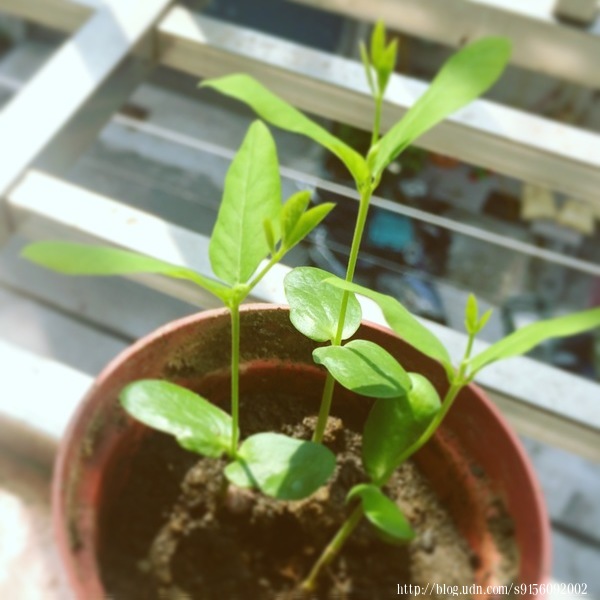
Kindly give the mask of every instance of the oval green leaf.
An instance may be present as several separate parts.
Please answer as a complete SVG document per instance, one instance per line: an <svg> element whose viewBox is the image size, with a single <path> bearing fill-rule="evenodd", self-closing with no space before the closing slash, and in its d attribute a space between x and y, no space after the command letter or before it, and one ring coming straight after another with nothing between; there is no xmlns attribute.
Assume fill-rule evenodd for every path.
<svg viewBox="0 0 600 600"><path fill-rule="evenodd" d="M281 205L281 187L276 148L272 137L266 126L261 121L255 121L250 127L238 152L232 162L225 179L223 196L209 246L209 257L214 273L222 280L232 285L247 282L270 251L269 244L264 233L264 222L267 221L279 228ZM273 231L273 238L277 239L279 231Z"/></svg>
<svg viewBox="0 0 600 600"><path fill-rule="evenodd" d="M476 41L465 47L448 59L425 92L398 123L391 128L381 139L379 150L373 165L373 174L375 178L408 146L424 133L453 113L481 95L493 85L500 76L509 60L511 52L511 44L508 39L499 37L488 37Z"/></svg>
<svg viewBox="0 0 600 600"><path fill-rule="evenodd" d="M405 543L414 539L415 534L406 518L398 506L377 487L371 484L361 484L352 488L347 496L348 500L356 498L360 498L365 516L378 531L386 541L393 543Z"/></svg>
<svg viewBox="0 0 600 600"><path fill-rule="evenodd" d="M396 398L380 399L375 402L367 418L363 435L363 461L366 471L374 482L383 484L389 476L407 457L406 452L422 435L441 408L441 402L436 390L424 376L416 373L409 373L412 386L408 393Z"/></svg>
<svg viewBox="0 0 600 600"><path fill-rule="evenodd" d="M313 351L313 356L316 363L324 365L338 383L350 390L365 396L379 398L393 398L404 394L412 386L409 376L395 358L380 346L372 342L364 340L354 340L343 346L329 346L318 348Z"/></svg>
<svg viewBox="0 0 600 600"><path fill-rule="evenodd" d="M283 500L298 500L311 495L329 479L335 467L335 458L332 452L321 444L297 439L275 433L259 433L246 439L239 449L235 460L225 468L225 474L232 483L241 487L256 487L269 496Z"/></svg>
<svg viewBox="0 0 600 600"><path fill-rule="evenodd" d="M297 267L287 274L284 280L284 287L287 300L290 306L290 318L296 329L314 341L333 341L337 333L338 321L343 295L343 291L332 286L322 284L325 280L331 277L330 273L314 267ZM357 330L360 324L362 316L360 305L352 293L349 298L345 321L342 335L342 339L346 339L352 336Z"/></svg>
<svg viewBox="0 0 600 600"><path fill-rule="evenodd" d="M331 275L325 282L337 288L360 294L376 302L382 311L387 323L394 332L424 354L439 361L445 368L450 378L453 376L453 368L448 352L440 340L414 317L402 304L392 297L374 291L354 283L350 283Z"/></svg>
<svg viewBox="0 0 600 600"><path fill-rule="evenodd" d="M333 153L343 162L358 184L369 180L369 173L364 160L356 151L313 121L251 77L243 74L234 74L221 78L202 82L200 87L209 87L250 106L261 118L270 123L285 130L307 136Z"/></svg>
<svg viewBox="0 0 600 600"><path fill-rule="evenodd" d="M25 247L21 254L25 258L39 265L67 275L112 276L145 273L159 274L173 278L191 281L226 302L231 294L230 288L217 281L205 277L192 270L133 252L114 248L67 242L53 241L45 241L31 244Z"/></svg>
<svg viewBox="0 0 600 600"><path fill-rule="evenodd" d="M539 344L552 338L565 337L582 333L600 327L600 307L565 316L541 321L528 325L514 332L505 338L493 344L470 361L471 373L474 374L487 365L498 360L520 355L529 351Z"/></svg>
<svg viewBox="0 0 600 600"><path fill-rule="evenodd" d="M130 415L150 427L174 436L182 447L208 457L218 457L229 451L232 437L232 421L230 415L200 396L187 389L172 383L160 380L140 380L125 387L119 397L121 404Z"/></svg>

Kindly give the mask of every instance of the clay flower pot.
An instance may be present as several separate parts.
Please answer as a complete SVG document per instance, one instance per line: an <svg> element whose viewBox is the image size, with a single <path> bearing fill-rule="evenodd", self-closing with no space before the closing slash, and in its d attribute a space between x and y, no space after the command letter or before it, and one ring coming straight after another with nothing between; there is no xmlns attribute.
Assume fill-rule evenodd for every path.
<svg viewBox="0 0 600 600"><path fill-rule="evenodd" d="M204 312L167 325L137 342L113 361L99 376L74 418L60 448L53 485L54 523L59 551L65 572L77 599L108 597L100 572L98 554L105 542L106 505L118 501L137 447L150 430L129 418L117 402L118 394L127 383L142 378L167 378L219 401L227 401L229 360L229 315L224 309ZM548 582L550 563L549 526L541 494L527 458L518 441L497 410L475 385L464 389L437 434L414 458L425 474L476 556L476 584L493 585L500 552L488 523L498 499L504 503L512 521L520 558L518 584L538 584ZM322 384L323 372L311 361L314 344L290 326L288 309L269 305L242 306L241 319L241 394L274 386L300 395ZM365 323L356 335L382 345L410 371L424 372L442 392L445 383L443 370L435 362L425 358L381 326ZM333 407L353 402L349 392L339 391ZM369 400L353 401L366 415ZM484 594L475 597L494 597Z"/></svg>

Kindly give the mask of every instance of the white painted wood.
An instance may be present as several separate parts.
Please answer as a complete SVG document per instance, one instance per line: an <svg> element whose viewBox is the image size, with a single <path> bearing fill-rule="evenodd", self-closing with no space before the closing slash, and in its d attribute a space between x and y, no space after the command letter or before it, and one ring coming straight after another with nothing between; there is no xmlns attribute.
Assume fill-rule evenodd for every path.
<svg viewBox="0 0 600 600"><path fill-rule="evenodd" d="M2 393L0 397L0 441L16 452L22 452L33 459L47 465L51 464L55 451L57 441L62 435L70 418L81 399L91 384L91 378L62 364L43 358L0 340L0 362L3 366L2 373Z"/></svg>
<svg viewBox="0 0 600 600"><path fill-rule="evenodd" d="M371 128L371 101L361 64L193 14L176 6L158 26L161 63L201 77L212 77L240 71L255 75L266 85L303 110L365 129ZM600 202L596 191L600 188L600 137L589 132L518 111L484 100L477 100L432 130L417 141L417 145L527 181L539 184L589 202L597 208ZM392 126L427 88L426 84L408 77L395 75L391 80L385 103L382 124L384 130Z"/></svg>
<svg viewBox="0 0 600 600"><path fill-rule="evenodd" d="M600 51L599 23L587 31L560 23L554 15L556 0L351 0L292 0L300 3L335 12L369 22L382 18L389 29L456 47L468 41L489 35L507 35L513 42L512 63L519 66L592 88L600 86L600 75L596 59ZM568 11L572 19L576 14L591 23L593 15L591 6L596 0L559 0L563 14ZM579 1L586 5L584 12L574 7Z"/></svg>
<svg viewBox="0 0 600 600"><path fill-rule="evenodd" d="M554 8L554 13L557 17L566 19L570 21L574 21L583 25L587 25L593 22L598 13L598 4L597 0L556 0Z"/></svg>
<svg viewBox="0 0 600 600"><path fill-rule="evenodd" d="M172 225L156 217L39 172L31 170L9 196L8 203L15 226L22 234L34 239L68 239L74 241L96 241L143 253L174 264L184 264L206 275L211 275L208 259L208 239L183 228ZM140 276L135 278L157 289L203 308L219 306L219 301L206 292L188 282L162 278ZM276 265L272 280L261 282L254 291L253 298L265 297L274 302L284 302L284 295L276 283L282 280L286 268ZM45 202L46 198L53 198L52 203Z"/></svg>
<svg viewBox="0 0 600 600"><path fill-rule="evenodd" d="M79 0L75 2L62 0L26 0L0 0L0 10L7 13L39 24L44 26L62 31L72 32L79 28L93 13L100 5L100 1L88 0Z"/></svg>
<svg viewBox="0 0 600 600"><path fill-rule="evenodd" d="M72 162L95 137L100 127L148 72L153 63L154 49L148 34L169 5L169 0L153 0L137 5L111 0L105 3L48 61L0 113L0 140L11 140L10 151L3 154L0 176L0 198L4 195L33 162L53 170L62 170ZM109 83L110 89L101 89ZM43 111L39 106L43 98Z"/></svg>
<svg viewBox="0 0 600 600"><path fill-rule="evenodd" d="M38 172L30 172L9 197L8 204L14 221L20 232L35 239L53 237L64 239L93 240L137 251L177 264L187 265L207 276L211 275L207 258L208 239L156 218ZM504 408L518 430L537 439L548 441L600 461L600 426L599 385L524 358L518 358L495 365L482 373L478 380ZM184 283L161 278L145 277L144 283L181 299L209 308L217 303L207 294ZM278 265L253 293L254 299L271 302L285 302L281 281L288 268ZM443 341L457 362L462 355L466 341L464 334L433 323L428 324ZM365 300L365 318L383 323L379 309ZM48 196L57 199L51 206L43 201ZM513 373L527 373L527 377L515 378ZM87 211L75 210L84 203ZM475 349L483 349L486 345L480 342Z"/></svg>

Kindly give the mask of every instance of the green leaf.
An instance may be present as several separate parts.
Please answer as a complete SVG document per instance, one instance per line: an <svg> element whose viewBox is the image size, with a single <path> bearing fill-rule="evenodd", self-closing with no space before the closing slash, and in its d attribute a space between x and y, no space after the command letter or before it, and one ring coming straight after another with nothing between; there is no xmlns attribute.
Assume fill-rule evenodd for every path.
<svg viewBox="0 0 600 600"><path fill-rule="evenodd" d="M424 354L439 361L446 369L449 375L453 374L451 361L448 352L439 339L424 326L405 308L394 298L374 291L354 283L350 283L333 276L331 276L324 281L332 286L357 293L369 298L376 302L381 309L388 324L393 331Z"/></svg>
<svg viewBox="0 0 600 600"><path fill-rule="evenodd" d="M232 421L230 415L200 396L187 389L169 382L160 380L140 380L125 387L119 397L122 405L128 413L141 422L153 428L174 435L181 446L187 449L209 457L218 457L230 450L232 434Z"/></svg>
<svg viewBox="0 0 600 600"><path fill-rule="evenodd" d="M475 296L471 293L469 294L465 308L465 326L466 330L469 334L473 335L477 332L478 324L478 317L479 313L477 301Z"/></svg>
<svg viewBox="0 0 600 600"><path fill-rule="evenodd" d="M312 352L316 363L324 365L332 375L340 384L348 389L362 395L379 398L389 398L403 395L411 386L411 382L407 373L391 354L375 343L364 340L354 340L343 346L330 346L318 348Z"/></svg>
<svg viewBox="0 0 600 600"><path fill-rule="evenodd" d="M552 319L540 321L526 326L516 331L500 341L493 344L470 361L471 372L474 374L485 366L495 361L527 353L537 345L552 338L571 336L600 327L600 307Z"/></svg>
<svg viewBox="0 0 600 600"><path fill-rule="evenodd" d="M365 44L361 41L359 46L361 59L365 72L365 73L370 90L374 97L377 93L377 89L376 89L373 77L371 64L369 58Z"/></svg>
<svg viewBox="0 0 600 600"><path fill-rule="evenodd" d="M234 461L226 467L225 474L232 483L241 487L256 487L269 496L283 500L297 500L311 495L329 479L335 467L335 458L332 452L321 444L300 440L276 433L260 433L247 438L242 444Z"/></svg>
<svg viewBox="0 0 600 600"><path fill-rule="evenodd" d="M397 53L397 41L395 38L385 50L382 58L381 65L378 70L378 78L379 88L383 94L384 93L391 75L395 68Z"/></svg>
<svg viewBox="0 0 600 600"><path fill-rule="evenodd" d="M285 203L283 206L281 214L281 221L282 239L284 243L289 237L308 207L310 202L311 192L309 191L299 191L291 196Z"/></svg>
<svg viewBox="0 0 600 600"><path fill-rule="evenodd" d="M378 20L372 32L371 40L370 44L371 58L372 63L378 72L382 62L385 49L385 37L386 39L385 29L383 21Z"/></svg>
<svg viewBox="0 0 600 600"><path fill-rule="evenodd" d="M21 254L25 258L39 265L67 275L111 276L150 273L159 274L173 278L191 281L226 302L231 294L230 288L217 281L205 277L190 269L172 264L133 252L112 248L75 243L55 241L46 241L31 244L25 247Z"/></svg>
<svg viewBox="0 0 600 600"><path fill-rule="evenodd" d="M386 541L393 543L405 543L414 539L415 534L406 518L401 511L400 508L377 487L371 484L359 484L351 489L347 497L348 500L359 497L366 517L376 528L383 536Z"/></svg>
<svg viewBox="0 0 600 600"><path fill-rule="evenodd" d="M279 97L272 93L256 80L245 74L235 74L221 78L202 82L200 86L213 88L223 94L243 102L252 108L261 118L270 123L285 130L307 136L333 153L344 163L358 184L369 180L370 176L364 160L357 152Z"/></svg>
<svg viewBox="0 0 600 600"><path fill-rule="evenodd" d="M324 281L332 276L328 272L312 267L298 267L288 273L284 279L284 287L287 300L290 306L290 319L296 329L312 340L321 342L334 340L337 332L340 309L343 295L342 291L331 286L323 285ZM352 336L357 330L360 324L362 316L360 305L355 297L351 295L348 302L348 306L343 330L342 339L346 339Z"/></svg>
<svg viewBox="0 0 600 600"><path fill-rule="evenodd" d="M511 45L509 39L497 37L487 37L470 44L452 56L443 66L426 91L399 122L395 125L382 137L373 172L375 178L408 146L424 133L453 113L481 95L496 82L508 62L511 51Z"/></svg>
<svg viewBox="0 0 600 600"><path fill-rule="evenodd" d="M223 196L215 226L210 240L209 251L210 260L213 270L218 277L229 284L246 283L269 252L269 247L263 232L263 222L267 220L278 224L281 210L281 187L275 143L266 126L261 121L255 121L250 127L247 134L226 175Z"/></svg>
<svg viewBox="0 0 600 600"><path fill-rule="evenodd" d="M484 328L488 321L493 311L493 309L488 309L482 316L479 322L477 327L477 331L481 331Z"/></svg>
<svg viewBox="0 0 600 600"><path fill-rule="evenodd" d="M296 225L290 233L285 242L285 248L290 249L306 237L329 213L336 205L329 202L320 204L306 211L300 218Z"/></svg>
<svg viewBox="0 0 600 600"><path fill-rule="evenodd" d="M409 373L412 386L408 393L396 398L377 399L370 412L365 425L363 437L363 461L367 472L374 482L383 483L389 476L407 457L406 452L423 434L441 407L440 398L432 384L422 375L415 373Z"/></svg>
<svg viewBox="0 0 600 600"><path fill-rule="evenodd" d="M274 230L273 225L270 220L266 219L263 222L263 228L267 245L271 254L274 254L276 251L276 243Z"/></svg>

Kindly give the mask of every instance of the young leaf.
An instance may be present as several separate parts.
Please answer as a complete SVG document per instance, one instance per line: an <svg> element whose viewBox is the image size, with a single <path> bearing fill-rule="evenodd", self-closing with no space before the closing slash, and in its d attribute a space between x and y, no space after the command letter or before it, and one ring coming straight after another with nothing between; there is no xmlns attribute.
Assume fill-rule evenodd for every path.
<svg viewBox="0 0 600 600"><path fill-rule="evenodd" d="M300 440L276 433L259 433L248 438L242 443L235 460L225 468L225 474L232 483L241 487L257 487L264 493L280 500L297 500L311 495L329 479L335 467L335 458L332 452L321 444Z"/></svg>
<svg viewBox="0 0 600 600"><path fill-rule="evenodd" d="M479 313L478 306L476 298L473 294L469 294L465 308L465 327L468 334L474 335L478 330L478 317Z"/></svg>
<svg viewBox="0 0 600 600"><path fill-rule="evenodd" d="M288 251L302 240L324 219L335 206L335 204L328 202L316 206L310 209L303 214L290 233L285 241L285 247Z"/></svg>
<svg viewBox="0 0 600 600"><path fill-rule="evenodd" d="M379 151L375 160L373 174L375 178L408 146L424 133L453 113L481 95L494 84L504 69L510 57L511 45L508 39L496 37L487 37L471 43L452 56L443 66L426 91L399 122L390 129L381 139Z"/></svg>
<svg viewBox="0 0 600 600"><path fill-rule="evenodd" d="M270 123L285 130L307 136L333 153L344 163L358 184L365 181L369 180L369 173L364 160L356 151L267 89L254 78L242 74L235 74L221 78L202 82L200 87L209 87L249 105L261 118Z"/></svg>
<svg viewBox="0 0 600 600"><path fill-rule="evenodd" d="M298 223L300 219L307 209L310 202L311 192L309 191L299 191L291 196L285 203L283 206L281 214L281 230L282 240L285 244L291 233Z"/></svg>
<svg viewBox="0 0 600 600"><path fill-rule="evenodd" d="M181 446L187 449L209 457L218 457L229 451L232 437L232 421L230 415L200 396L187 389L169 382L160 380L140 380L126 386L120 394L120 402L127 412L143 423L153 428L174 435Z"/></svg>
<svg viewBox="0 0 600 600"><path fill-rule="evenodd" d="M382 64L385 50L385 38L386 36L383 21L379 20L373 29L370 46L371 56L371 61L378 72Z"/></svg>
<svg viewBox="0 0 600 600"><path fill-rule="evenodd" d="M600 307L565 316L537 322L526 326L514 332L505 338L493 344L470 361L471 370L472 374L480 370L485 366L498 360L527 353L537 345L552 338L571 336L600 327Z"/></svg>
<svg viewBox="0 0 600 600"><path fill-rule="evenodd" d="M412 386L408 393L396 398L376 400L368 416L363 435L363 461L367 472L375 483L383 483L386 479L399 465L406 458L405 454L412 444L416 442L425 431L441 407L440 398L432 384L422 375L415 373L409 373Z"/></svg>
<svg viewBox="0 0 600 600"><path fill-rule="evenodd" d="M270 220L266 219L263 222L263 228L269 251L273 255L276 251L276 243L274 229L272 224Z"/></svg>
<svg viewBox="0 0 600 600"><path fill-rule="evenodd" d="M226 175L223 196L209 246L209 256L213 270L218 277L229 284L246 283L269 252L269 246L263 232L263 224L265 220L279 224L281 205L281 187L275 143L266 126L261 121L255 121L250 127L247 134Z"/></svg>
<svg viewBox="0 0 600 600"><path fill-rule="evenodd" d="M331 286L323 285L323 281L331 277L329 273L313 267L297 267L287 274L284 279L284 287L287 300L290 306L290 319L296 329L312 340L321 342L332 341L335 337L338 326L338 319L343 295L342 291ZM346 339L354 334L360 325L362 314L360 305L353 294L349 299L342 339Z"/></svg>
<svg viewBox="0 0 600 600"><path fill-rule="evenodd" d="M133 252L112 248L75 243L54 241L45 241L31 244L25 247L21 254L25 258L39 265L67 275L113 276L146 273L151 273L163 275L173 278L189 280L226 302L231 294L230 288L217 281L205 277L190 269L172 264Z"/></svg>
<svg viewBox="0 0 600 600"><path fill-rule="evenodd" d="M371 484L359 484L351 489L347 497L348 500L359 497L362 503L364 513L366 517L377 529L385 540L392 543L405 543L414 539L415 535L408 521L401 511L400 508L377 487Z"/></svg>
<svg viewBox="0 0 600 600"><path fill-rule="evenodd" d="M411 382L407 373L391 354L375 343L364 340L354 340L343 346L329 346L318 348L313 351L313 356L316 363L324 365L336 380L343 386L359 394L377 398L391 398L405 394L411 386Z"/></svg>
<svg viewBox="0 0 600 600"><path fill-rule="evenodd" d="M378 80L379 88L382 93L385 91L391 75L395 68L397 55L397 39L394 39L388 46L383 53L380 67L378 69Z"/></svg>
<svg viewBox="0 0 600 600"><path fill-rule="evenodd" d="M453 373L452 365L447 351L439 339L425 327L406 309L394 298L371 290L357 284L347 282L331 275L325 282L338 288L358 293L375 301L381 309L388 324L392 330L421 352L442 363L449 375Z"/></svg>
<svg viewBox="0 0 600 600"><path fill-rule="evenodd" d="M377 93L377 89L374 82L371 65L365 44L361 40L360 45L360 53L368 84L371 92L374 97Z"/></svg>

